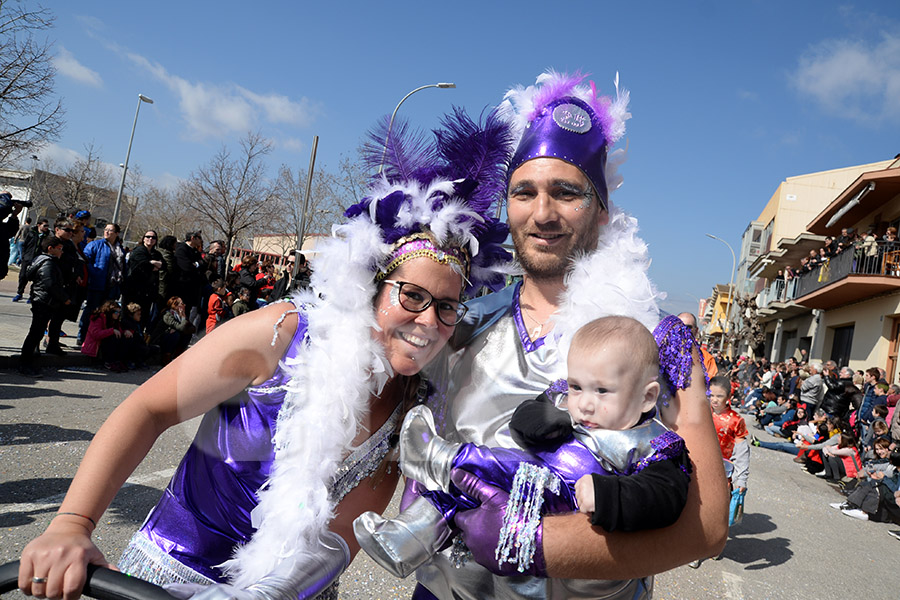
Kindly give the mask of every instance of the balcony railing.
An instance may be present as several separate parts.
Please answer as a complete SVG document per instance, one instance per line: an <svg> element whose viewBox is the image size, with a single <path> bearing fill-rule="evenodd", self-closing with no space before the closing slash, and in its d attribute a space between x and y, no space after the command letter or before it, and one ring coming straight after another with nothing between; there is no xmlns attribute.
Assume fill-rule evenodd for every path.
<svg viewBox="0 0 900 600"><path fill-rule="evenodd" d="M790 280L777 279L760 293L757 297L757 307L764 308L775 302L788 302L792 300L796 297L795 292L799 279L795 278Z"/></svg>
<svg viewBox="0 0 900 600"><path fill-rule="evenodd" d="M900 277L900 245L890 242L878 241L876 246L867 252L865 248L855 250L849 249L830 259L818 268L799 277L795 298L804 296L851 275L882 275L892 277Z"/></svg>
<svg viewBox="0 0 900 600"><path fill-rule="evenodd" d="M877 275L900 278L900 243L879 241L869 248L849 249L831 258L824 264L811 271L787 281L777 279L757 296L757 304L761 309L775 302L788 302L806 295L851 275Z"/></svg>

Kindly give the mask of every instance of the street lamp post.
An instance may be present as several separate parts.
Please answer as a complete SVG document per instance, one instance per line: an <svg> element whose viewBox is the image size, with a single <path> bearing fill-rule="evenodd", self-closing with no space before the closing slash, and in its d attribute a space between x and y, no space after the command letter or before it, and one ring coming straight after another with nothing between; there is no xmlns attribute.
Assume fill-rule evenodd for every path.
<svg viewBox="0 0 900 600"><path fill-rule="evenodd" d="M729 286L729 299L726 311L726 325L730 330L731 318L731 310L734 292L733 287L736 263L735 254L730 244L718 237L707 233L706 236L712 239L720 241L727 246L731 253L733 261L730 281ZM724 327L720 342L720 347L719 352L722 353L724 348L725 332Z"/></svg>
<svg viewBox="0 0 900 600"><path fill-rule="evenodd" d="M112 222L117 224L121 205L121 200L124 188L130 154L137 122L140 108L142 101L153 105L153 100L139 93L139 100L137 107L132 129L125 160L120 185L117 196L114 211Z"/></svg>
<svg viewBox="0 0 900 600"><path fill-rule="evenodd" d="M38 155L31 155L32 167L31 176L29 182L29 186L27 194L26 199L33 202L32 197L34 193L34 182L36 171L36 164L39 159ZM27 216L29 209L25 208L22 214L20 215L23 223L26 216Z"/></svg>
<svg viewBox="0 0 900 600"><path fill-rule="evenodd" d="M456 88L456 83L437 83L435 84L428 84L414 89L404 96L394 109L390 119L385 141L381 162L379 166L378 173L381 173L383 169L385 158L393 123L398 110L405 100L415 93L424 89L431 88L447 89Z"/></svg>

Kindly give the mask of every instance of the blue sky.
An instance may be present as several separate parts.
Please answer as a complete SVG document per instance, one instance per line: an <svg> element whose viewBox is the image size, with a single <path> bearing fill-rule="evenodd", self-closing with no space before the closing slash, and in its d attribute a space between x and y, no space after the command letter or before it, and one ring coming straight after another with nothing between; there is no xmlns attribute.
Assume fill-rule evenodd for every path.
<svg viewBox="0 0 900 600"><path fill-rule="evenodd" d="M342 155L352 156L363 133L413 88L442 80L457 83L457 90L424 90L405 102L400 112L414 126L429 128L453 105L465 106L472 114L498 102L510 86L531 83L545 68L588 71L601 90L612 94L614 74L631 93L632 118L627 124L628 162L621 168L626 181L612 199L638 218L653 257L651 277L669 297L662 305L669 311L693 310L716 282L727 283L731 268L730 252L703 233L718 235L739 251L740 235L785 177L892 158L900 149L900 5L894 0L842 5L823 2L598 2L535 3L447 2L333 3L202 1L149 3L93 1L55 3L57 87L67 109L67 127L60 141L38 153L60 165L92 141L108 164L123 162L139 92L156 101L142 106L131 158L150 179L170 185L207 162L223 144L231 147L249 130L259 131L276 147L269 160L273 177L280 163L305 170L314 134L320 136L317 165L335 169Z"/></svg>

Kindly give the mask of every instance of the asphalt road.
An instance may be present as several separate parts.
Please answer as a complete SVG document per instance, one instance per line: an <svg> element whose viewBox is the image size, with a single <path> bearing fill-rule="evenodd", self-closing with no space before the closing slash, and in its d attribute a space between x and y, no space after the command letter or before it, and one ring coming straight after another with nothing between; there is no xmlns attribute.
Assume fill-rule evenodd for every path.
<svg viewBox="0 0 900 600"><path fill-rule="evenodd" d="M655 599L774 599L823 600L853 597L879 599L900 597L900 573L896 567L900 543L886 532L900 530L899 526L852 520L827 505L843 498L823 481L801 471L788 454L754 448L744 522L734 528L721 561L706 560L697 571L685 566L657 576ZM149 370L115 375L87 367L47 369L47 377L36 382L9 370L0 370L0 563L15 560L27 541L40 533L54 513L91 438L109 412L151 374ZM196 420L166 432L115 499L96 530L96 540L109 559L115 560L160 494L192 436ZM342 578L341 598L409 598L412 580L397 580L360 555ZM1 294L0 302L10 302Z"/></svg>

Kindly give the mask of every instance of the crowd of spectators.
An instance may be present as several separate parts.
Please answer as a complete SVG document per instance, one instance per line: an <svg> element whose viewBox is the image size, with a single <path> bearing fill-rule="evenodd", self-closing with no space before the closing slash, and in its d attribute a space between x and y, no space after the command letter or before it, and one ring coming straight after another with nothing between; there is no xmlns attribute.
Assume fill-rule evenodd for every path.
<svg viewBox="0 0 900 600"><path fill-rule="evenodd" d="M134 247L124 246L118 224L106 223L100 238L94 239L88 211L73 210L51 222L40 217L35 224L9 224L11 254L9 264L19 264L19 282L13 302L25 300L28 283L32 284L26 301L31 305L32 321L22 346L19 371L30 376L41 376L36 362L43 338L45 353L63 355L67 354L60 341L64 321L77 322L75 347L111 371L124 371L145 366L153 360L165 365L197 339L230 318L288 296L295 289L309 285L310 266L301 253L294 251L283 257L283 272L278 279L274 262L269 257L261 264L258 255L247 254L232 271L227 260L225 241L213 240L204 251L202 231L188 231L180 242L172 235L161 238L155 230L148 230ZM300 262L295 280L295 263Z"/></svg>
<svg viewBox="0 0 900 600"><path fill-rule="evenodd" d="M720 358L717 367L720 375L730 375L735 407L747 416L748 424L775 437L775 441L751 435L751 444L756 447L789 453L802 470L825 481L847 497L844 501L830 504L843 514L857 519L900 523L900 471L900 412L895 410L900 397L900 386L887 383L885 370L875 367L856 372L845 366L839 368L836 362L798 361L793 357L782 363L770 363L764 359L752 360L743 357L732 363Z"/></svg>
<svg viewBox="0 0 900 600"><path fill-rule="evenodd" d="M828 266L830 259L845 252L853 251L853 273L900 275L900 260L894 254L900 250L900 242L897 237L897 228L891 226L881 235L876 235L876 228L870 228L864 236L853 228L842 228L840 236L834 238L829 236L825 238L823 246L817 249L810 250L808 255L800 259L799 265L793 265L778 271L775 279L776 293L782 301L786 300L790 282L804 274L815 271L820 272L822 268Z"/></svg>

